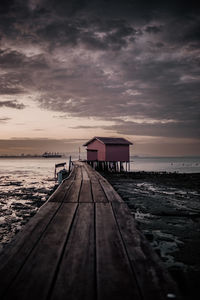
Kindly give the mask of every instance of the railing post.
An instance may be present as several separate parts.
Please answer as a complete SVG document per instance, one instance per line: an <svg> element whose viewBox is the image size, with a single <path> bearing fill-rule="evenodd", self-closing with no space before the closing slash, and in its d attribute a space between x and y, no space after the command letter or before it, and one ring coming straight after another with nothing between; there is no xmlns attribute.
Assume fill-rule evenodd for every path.
<svg viewBox="0 0 200 300"><path fill-rule="evenodd" d="M69 158L69 175L71 171L71 155Z"/></svg>

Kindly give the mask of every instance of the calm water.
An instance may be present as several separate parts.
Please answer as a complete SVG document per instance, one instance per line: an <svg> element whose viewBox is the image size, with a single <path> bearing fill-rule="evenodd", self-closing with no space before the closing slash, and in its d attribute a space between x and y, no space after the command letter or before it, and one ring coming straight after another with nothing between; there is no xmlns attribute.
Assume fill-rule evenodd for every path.
<svg viewBox="0 0 200 300"><path fill-rule="evenodd" d="M52 179L54 176L54 172L55 164L65 162L69 162L64 158L47 158L49 159L43 158L10 158L12 159L6 158L0 158L0 176L9 176L10 179L15 178L21 180L25 180L29 181L34 180L39 181L48 179Z"/></svg>
<svg viewBox="0 0 200 300"><path fill-rule="evenodd" d="M150 158L131 157L131 171L154 171L169 172L188 173L200 173L200 157L160 157Z"/></svg>

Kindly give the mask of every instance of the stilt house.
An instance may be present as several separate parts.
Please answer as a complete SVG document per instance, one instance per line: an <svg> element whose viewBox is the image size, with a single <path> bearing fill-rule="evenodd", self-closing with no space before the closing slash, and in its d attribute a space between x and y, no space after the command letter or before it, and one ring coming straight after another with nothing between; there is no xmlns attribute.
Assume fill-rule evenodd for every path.
<svg viewBox="0 0 200 300"><path fill-rule="evenodd" d="M123 138L101 137L94 137L83 145L87 147L87 161L92 162L92 161L113 162L129 162L129 146L133 144L127 140Z"/></svg>

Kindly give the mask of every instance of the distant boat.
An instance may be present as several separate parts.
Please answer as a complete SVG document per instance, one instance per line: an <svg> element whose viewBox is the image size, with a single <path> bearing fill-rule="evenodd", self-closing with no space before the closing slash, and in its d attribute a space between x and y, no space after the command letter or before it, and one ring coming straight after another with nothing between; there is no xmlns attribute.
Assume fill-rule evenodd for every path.
<svg viewBox="0 0 200 300"><path fill-rule="evenodd" d="M57 158L62 157L62 155L58 153L48 152L44 152L46 153L43 153L42 157L49 158Z"/></svg>

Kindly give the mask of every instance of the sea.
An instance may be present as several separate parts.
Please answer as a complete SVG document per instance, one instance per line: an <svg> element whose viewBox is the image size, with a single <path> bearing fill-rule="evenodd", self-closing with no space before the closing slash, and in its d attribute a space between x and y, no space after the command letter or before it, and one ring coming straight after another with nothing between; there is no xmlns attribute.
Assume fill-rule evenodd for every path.
<svg viewBox="0 0 200 300"><path fill-rule="evenodd" d="M131 157L130 170L133 171L138 171L159 172L168 172L187 173L200 173L200 156L196 157L137 157L133 156Z"/></svg>
<svg viewBox="0 0 200 300"><path fill-rule="evenodd" d="M55 170L55 165L61 163L66 162L66 169L68 169L69 163L69 157L55 158L27 158L0 158L0 248L4 247L23 226L37 211L41 205L43 205L55 188L56 184L54 176ZM131 156L130 171L172 172L183 173L200 173L200 157L139 157ZM77 161L78 155L71 158Z"/></svg>

